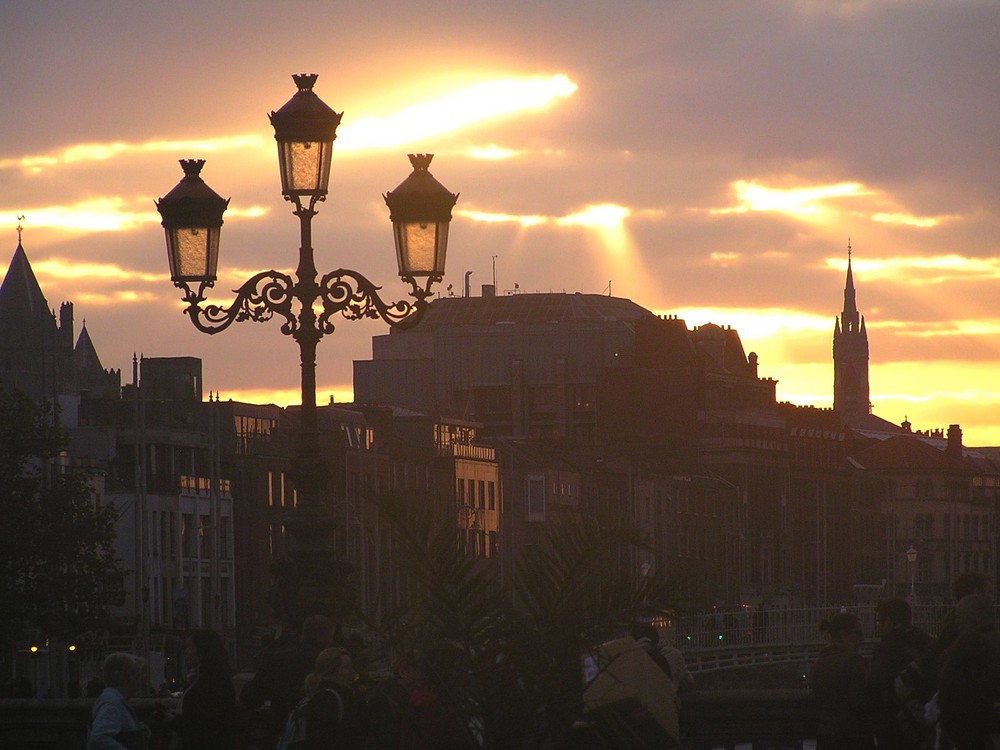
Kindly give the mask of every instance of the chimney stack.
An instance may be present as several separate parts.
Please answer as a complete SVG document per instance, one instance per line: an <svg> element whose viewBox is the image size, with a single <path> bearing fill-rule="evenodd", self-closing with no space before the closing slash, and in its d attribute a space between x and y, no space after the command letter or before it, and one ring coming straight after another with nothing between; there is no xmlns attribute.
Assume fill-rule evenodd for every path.
<svg viewBox="0 0 1000 750"><path fill-rule="evenodd" d="M962 430L958 424L953 424L948 426L946 454L960 459L963 457Z"/></svg>

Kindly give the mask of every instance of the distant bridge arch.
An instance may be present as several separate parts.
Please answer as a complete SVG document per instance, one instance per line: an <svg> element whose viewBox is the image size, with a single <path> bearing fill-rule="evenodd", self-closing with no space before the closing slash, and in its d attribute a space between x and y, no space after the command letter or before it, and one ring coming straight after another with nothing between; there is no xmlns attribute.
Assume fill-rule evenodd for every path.
<svg viewBox="0 0 1000 750"><path fill-rule="evenodd" d="M682 650L690 670L707 671L775 663L812 661L816 659L823 644L819 625L821 620L842 609L838 607L808 608L760 608L741 607L730 609L715 609L699 615L666 618L658 622L661 641ZM913 623L936 637L949 606L943 605L913 605ZM875 620L875 604L842 608L860 618L865 635L865 646L869 649L878 636Z"/></svg>

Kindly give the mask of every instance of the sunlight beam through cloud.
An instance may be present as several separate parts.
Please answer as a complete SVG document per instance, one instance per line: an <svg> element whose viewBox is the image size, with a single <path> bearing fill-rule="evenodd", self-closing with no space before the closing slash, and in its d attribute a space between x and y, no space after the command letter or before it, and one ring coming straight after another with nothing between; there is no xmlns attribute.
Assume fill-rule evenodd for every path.
<svg viewBox="0 0 1000 750"><path fill-rule="evenodd" d="M491 119L521 112L542 110L557 100L568 97L577 91L578 86L563 73L546 77L504 79L480 83L435 99L410 106L395 114L385 117L363 117L340 127L335 147L340 151L353 151L397 146L448 133Z"/></svg>
<svg viewBox="0 0 1000 750"><path fill-rule="evenodd" d="M725 208L711 209L710 214L741 214L751 212L777 212L803 217L817 217L828 210L824 202L833 199L864 196L872 194L858 182L844 182L828 185L787 188L770 187L753 181L739 180L730 183L739 202L736 206Z"/></svg>
<svg viewBox="0 0 1000 750"><path fill-rule="evenodd" d="M49 168L83 162L99 162L134 154L168 152L214 153L240 149L254 149L271 148L272 141L262 135L245 134L203 139L177 140L155 140L142 143L132 143L122 142L77 144L46 154L0 159L0 169L19 168L28 173L37 173Z"/></svg>
<svg viewBox="0 0 1000 750"><path fill-rule="evenodd" d="M130 202L118 195L81 201L71 205L28 208L20 210L16 214L26 216L30 226L34 228L67 231L78 233L132 230L152 223L161 224L161 216L154 210L130 210L129 205L153 206L152 198L144 198ZM246 208L230 205L225 214L226 221L236 218L258 218L266 215L269 209L261 206L250 206ZM13 216L16 212L0 208L0 217L9 214Z"/></svg>
<svg viewBox="0 0 1000 750"><path fill-rule="evenodd" d="M336 144L337 150L346 152L397 146L448 133L494 118L524 112L543 110L558 100L570 97L579 87L564 74L486 81L440 97L413 105L395 114L384 117L363 117L340 127ZM166 152L214 153L243 149L272 150L273 139L263 134L248 133L201 139L155 140L139 143L122 142L74 144L49 153L0 158L0 169L20 169L27 173L37 173L51 168L86 162L100 162L135 154ZM495 146L477 151L475 158L508 158L512 154Z"/></svg>

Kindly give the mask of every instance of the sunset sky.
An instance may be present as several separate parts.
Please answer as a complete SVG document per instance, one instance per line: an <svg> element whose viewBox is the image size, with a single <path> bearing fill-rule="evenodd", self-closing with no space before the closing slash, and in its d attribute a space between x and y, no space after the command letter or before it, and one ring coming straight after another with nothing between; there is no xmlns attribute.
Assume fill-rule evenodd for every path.
<svg viewBox="0 0 1000 750"><path fill-rule="evenodd" d="M406 294L396 275L388 213L381 196L409 174L408 152L435 153L432 174L459 197L445 280L460 295L467 270L475 294L496 275L498 291L613 293L662 314L677 314L691 327L709 322L738 329L747 352L758 351L761 376L775 378L780 401L832 406L832 330L842 304L848 245L871 344L871 395L877 415L924 430L961 423L967 445L1000 445L1000 5L994 0L638 1L294 2L5 2L0 37L0 274L16 247L19 215L23 244L51 307L71 299L104 361L130 379L132 354L202 357L206 388L226 398L297 403L299 371L295 344L271 324L241 323L212 338L191 327L168 277L162 230L153 203L180 180L179 158L205 158L204 181L231 201L223 229L217 301L259 269L294 269L299 226L280 194L270 113L292 97L291 73L319 73L315 93L344 116L336 143L330 193L312 227L319 272L343 266L369 275L393 300ZM351 361L371 357L370 337L387 329L381 322L345 322L319 345L319 400L351 398Z"/></svg>

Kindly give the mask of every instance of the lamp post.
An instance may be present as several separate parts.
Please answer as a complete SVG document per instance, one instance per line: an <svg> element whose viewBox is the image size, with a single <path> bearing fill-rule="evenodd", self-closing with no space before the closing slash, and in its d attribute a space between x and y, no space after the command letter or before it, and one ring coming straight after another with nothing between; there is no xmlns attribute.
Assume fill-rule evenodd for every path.
<svg viewBox="0 0 1000 750"><path fill-rule="evenodd" d="M911 544L909 548L905 552L910 575L910 582L909 597L911 605L916 602L915 591L915 580L914 576L915 572L915 566L917 559L918 553L915 547Z"/></svg>
<svg viewBox="0 0 1000 750"><path fill-rule="evenodd" d="M311 227L317 204L327 197L333 144L342 115L332 110L312 91L317 74L292 75L298 90L293 97L270 117L277 144L283 198L293 204L300 228L299 264L293 276L272 269L255 274L235 291L236 298L227 308L207 301L205 294L216 282L222 218L229 202L213 191L200 177L204 160L181 160L184 178L156 204L164 227L172 282L183 292L184 310L198 331L216 335L235 322L268 320L277 315L282 319L281 332L292 337L298 345L301 365L301 406L299 438L292 476L299 500L283 521L291 536L291 554L302 580L298 617L322 611L325 600L324 573L329 578L334 518L324 499L329 479L320 454L316 407L316 346L321 339L334 331L333 317L340 313L347 320L378 318L397 328L415 325L427 308L433 284L443 279L449 222L458 196L449 192L428 171L432 154L409 155L413 171L400 185L383 196L390 211L400 279L410 284L410 300L384 302L377 292L380 288L356 271L340 268L319 277L312 248Z"/></svg>

